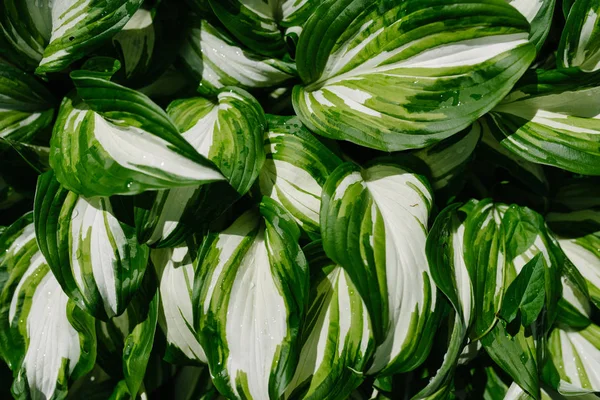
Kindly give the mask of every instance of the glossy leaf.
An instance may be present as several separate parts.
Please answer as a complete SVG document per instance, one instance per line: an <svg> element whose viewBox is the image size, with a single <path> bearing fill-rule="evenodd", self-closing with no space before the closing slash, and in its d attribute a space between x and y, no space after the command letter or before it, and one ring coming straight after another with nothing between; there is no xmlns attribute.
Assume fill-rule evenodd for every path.
<svg viewBox="0 0 600 400"><path fill-rule="evenodd" d="M168 347L165 355L165 359L172 362L197 364L207 362L206 356L196 336L196 332L194 328L192 297L195 273L193 265L193 256L187 246L183 246L172 249L160 249L152 250L151 255L152 263L156 271L159 282L160 295L159 324L166 337Z"/></svg>
<svg viewBox="0 0 600 400"><path fill-rule="evenodd" d="M0 23L5 40L9 46L13 61L27 69L35 69L38 74L60 71L96 48L109 39L123 27L143 2L139 0L110 0L103 2L88 0L74 0L54 1L48 0L34 1L6 0L0 7Z"/></svg>
<svg viewBox="0 0 600 400"><path fill-rule="evenodd" d="M592 72L600 70L600 4L595 0L579 0L574 2L568 14L567 21L564 28L559 47L557 57L557 63L561 68L577 67L586 72Z"/></svg>
<svg viewBox="0 0 600 400"><path fill-rule="evenodd" d="M541 49L550 30L556 1L554 0L507 0L507 2L521 12L531 25L530 40L536 47L538 51Z"/></svg>
<svg viewBox="0 0 600 400"><path fill-rule="evenodd" d="M303 345L294 377L286 390L286 397L302 399L337 399L346 398L364 379L364 371L372 353L374 344L369 316L365 305L346 271L328 259L323 250L321 243L317 241L310 244L303 249L311 268L311 287L310 304L304 326Z"/></svg>
<svg viewBox="0 0 600 400"><path fill-rule="evenodd" d="M314 8L319 2L315 0L270 0L266 1L246 0L208 0L208 2L219 19L236 38L247 47L261 54L276 56L282 55L285 50L284 36L280 33L280 28L300 27L310 15Z"/></svg>
<svg viewBox="0 0 600 400"><path fill-rule="evenodd" d="M215 95L225 86L236 86L248 90L278 86L293 78L296 73L295 64L259 55L239 45L229 36L227 32L205 20L200 20L196 18L187 32L184 44L179 53L184 65L199 84L198 92L203 95Z"/></svg>
<svg viewBox="0 0 600 400"><path fill-rule="evenodd" d="M13 371L15 379L11 390L15 398L45 399L50 398L63 398L67 395L69 378L75 379L85 374L93 368L96 355L96 339L93 318L77 307L62 290L58 282L54 277L36 243L33 216L30 212L19 219L0 236L0 269L8 272L8 279L3 286L0 296L0 353Z"/></svg>
<svg viewBox="0 0 600 400"><path fill-rule="evenodd" d="M146 202L152 205L138 207L137 215L138 235L143 242L160 247L179 245L191 230L210 221L221 214L250 189L257 177L265 159L262 143L266 123L263 111L259 103L247 92L236 88L227 88L220 92L216 102L200 97L175 101L169 105L168 112L185 139L202 155L214 163L230 184L219 182L207 185L186 187L160 191L148 194ZM219 202L211 201L215 198L220 198Z"/></svg>
<svg viewBox="0 0 600 400"><path fill-rule="evenodd" d="M529 25L520 13L504 1L480 1L457 4L453 1L421 0L375 2L364 0L329 0L322 3L307 22L300 38L297 53L298 72L305 85L295 87L293 97L295 111L309 129L321 135L385 151L394 151L426 147L461 131L500 102L533 60L535 49L528 41Z"/></svg>
<svg viewBox="0 0 600 400"><path fill-rule="evenodd" d="M214 384L223 395L230 398L257 399L280 398L292 378L299 356L299 329L308 305L308 272L305 258L297 242L300 232L292 217L275 202L264 197L258 210L249 210L241 216L228 228L222 232L209 235L205 240L197 260L194 294L194 306L197 331L200 341L206 353Z"/></svg>
<svg viewBox="0 0 600 400"><path fill-rule="evenodd" d="M552 70L533 73L525 79L497 106L486 117L493 134L502 145L526 160L536 163L554 166L570 171L586 175L600 175L599 133L600 129L600 82L597 77L589 77L577 71L569 70Z"/></svg>
<svg viewBox="0 0 600 400"><path fill-rule="evenodd" d="M264 145L266 156L266 161L260 173L259 180L260 190L262 194L271 198L283 206L296 220L303 229L310 237L318 237L320 232L319 221L321 202L322 188L328 177L342 161L336 155L317 139L304 127L299 119L294 117L281 117L268 115L268 131L265 136Z"/></svg>
<svg viewBox="0 0 600 400"><path fill-rule="evenodd" d="M346 270L364 300L370 315L377 347L369 372L386 374L414 369L425 359L430 349L439 316L436 310L437 296L425 252L428 218L432 203L431 189L423 178L404 169L392 160L383 159L373 162L363 169L352 163L341 164L330 176L324 186L320 218L325 252L335 262Z"/></svg>
<svg viewBox="0 0 600 400"><path fill-rule="evenodd" d="M192 146L182 137L165 112L143 94L108 81L104 72L80 70L71 74L77 88L78 95L70 94L63 100L53 132L50 163L56 173L58 181L68 189L88 197L121 194L136 194L145 190L192 186L224 179L212 164L194 150Z"/></svg>
<svg viewBox="0 0 600 400"><path fill-rule="evenodd" d="M31 142L38 132L47 127L52 121L54 114L54 98L46 88L32 76L0 60L0 152L6 146L4 140L9 140L17 142Z"/></svg>
<svg viewBox="0 0 600 400"><path fill-rule="evenodd" d="M99 318L106 319L123 313L140 285L146 269L149 251L147 247L138 244L133 223L119 219L119 200L102 197L87 198L66 190L56 180L54 174L50 171L41 176L38 181L34 209L36 233L40 248L56 278L67 295L87 312Z"/></svg>

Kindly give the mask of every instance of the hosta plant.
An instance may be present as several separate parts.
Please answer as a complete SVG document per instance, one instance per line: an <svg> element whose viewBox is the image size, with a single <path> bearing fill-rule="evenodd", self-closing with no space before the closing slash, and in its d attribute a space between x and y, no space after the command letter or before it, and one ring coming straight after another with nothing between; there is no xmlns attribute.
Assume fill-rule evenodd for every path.
<svg viewBox="0 0 600 400"><path fill-rule="evenodd" d="M0 9L0 398L33 399L321 400L416 399L598 399L600 383L600 0L3 0Z"/></svg>

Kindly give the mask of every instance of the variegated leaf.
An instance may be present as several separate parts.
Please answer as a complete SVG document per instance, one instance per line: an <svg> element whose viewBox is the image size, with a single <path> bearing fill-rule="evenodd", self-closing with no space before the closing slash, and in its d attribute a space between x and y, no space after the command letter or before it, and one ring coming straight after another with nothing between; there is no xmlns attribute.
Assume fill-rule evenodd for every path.
<svg viewBox="0 0 600 400"><path fill-rule="evenodd" d="M466 248L468 244L465 240L465 232L467 211L471 207L460 208L460 203L448 207L438 215L427 238L426 247L427 256L431 271L432 277L439 289L447 296L455 310L453 328L448 347L441 366L435 376L417 396L418 399L429 398L449 383L466 343L467 334L475 317L475 310L474 293L472 277L465 260Z"/></svg>
<svg viewBox="0 0 600 400"><path fill-rule="evenodd" d="M567 327L559 327L551 333L548 345L552 361L560 377L558 389L561 393L573 395L582 394L600 391L600 327L592 323L586 329L578 330Z"/></svg>
<svg viewBox="0 0 600 400"><path fill-rule="evenodd" d="M303 249L311 269L311 285L310 304L304 326L303 345L294 377L286 390L286 398L323 400L345 398L365 380L363 373L373 351L374 343L370 321L366 306L347 272L327 258L320 242L313 242Z"/></svg>
<svg viewBox="0 0 600 400"><path fill-rule="evenodd" d="M150 10L143 8L139 8L117 34L112 37L112 41L113 45L121 55L123 61L125 76L129 79L137 74L146 72L150 67L154 52L157 35L155 24L156 15Z"/></svg>
<svg viewBox="0 0 600 400"><path fill-rule="evenodd" d="M319 4L319 0L207 0L213 11L229 31L242 43L247 47L260 54L271 56L281 56L285 51L284 37L281 33L281 28L300 29L315 7Z"/></svg>
<svg viewBox="0 0 600 400"><path fill-rule="evenodd" d="M52 122L55 100L48 90L32 76L0 60L0 152L5 147L4 140L9 140L19 142L30 142L40 130L44 129Z"/></svg>
<svg viewBox="0 0 600 400"><path fill-rule="evenodd" d="M320 218L324 249L329 258L346 270L360 293L369 311L377 345L372 366L368 372L387 374L414 369L427 357L439 319L437 296L426 256L425 249L429 213L432 205L432 193L425 179L404 169L392 160L375 160L363 169L352 163L341 164L330 176L324 186Z"/></svg>
<svg viewBox="0 0 600 400"><path fill-rule="evenodd" d="M157 274L160 293L159 324L166 337L167 345L165 360L170 362L199 364L207 362L206 356L196 336L193 317L192 295L195 275L192 254L186 245L172 249L160 249L152 250L150 258Z"/></svg>
<svg viewBox="0 0 600 400"><path fill-rule="evenodd" d="M0 30L9 46L13 61L27 69L35 69L38 74L60 71L102 44L123 27L141 4L143 0L109 0L102 2L90 0L64 0L60 1L48 0L5 0L0 7Z"/></svg>
<svg viewBox="0 0 600 400"><path fill-rule="evenodd" d="M597 76L588 77L581 72L570 70L552 70L550 71L537 71L526 78L497 106L486 117L492 133L503 146L525 159L535 163L550 165L585 175L600 175L600 81Z"/></svg>
<svg viewBox="0 0 600 400"><path fill-rule="evenodd" d="M96 197L88 198L66 190L56 181L53 172L49 171L38 179L34 209L36 231L38 242L56 278L69 297L90 314L102 319L110 318L123 312L138 289L146 270L149 250L146 246L138 244L133 223L122 218L121 206L118 198Z"/></svg>
<svg viewBox="0 0 600 400"><path fill-rule="evenodd" d="M579 0L574 2L573 6L569 11L566 24L564 28L559 47L557 57L557 63L561 68L577 67L586 72L592 72L600 70L600 3L595 0Z"/></svg>
<svg viewBox="0 0 600 400"><path fill-rule="evenodd" d="M121 194L136 194L147 190L194 186L224 179L221 173L192 147L180 134L165 112L143 94L106 80L112 73L82 70L71 73L79 95L70 94L63 100L53 132L50 163L56 173L57 179L68 189L88 197Z"/></svg>
<svg viewBox="0 0 600 400"><path fill-rule="evenodd" d="M589 295L593 303L600 309L600 212L592 210L582 210L568 213L549 213L546 218L550 226L561 234L557 239L563 251L585 280ZM573 299L572 303L580 313L589 318L590 310L586 305L586 300ZM568 291L563 293L572 297L581 295L578 290Z"/></svg>
<svg viewBox="0 0 600 400"><path fill-rule="evenodd" d="M195 18L187 33L180 55L184 65L199 84L198 90L201 95L215 95L225 86L235 86L249 90L277 86L293 78L296 73L294 64L265 56L261 56L249 50L243 48L228 36L227 32L205 20Z"/></svg>
<svg viewBox="0 0 600 400"><path fill-rule="evenodd" d="M550 30L556 1L554 0L505 0L522 13L531 25L530 40L536 47L538 51L541 49Z"/></svg>
<svg viewBox="0 0 600 400"><path fill-rule="evenodd" d="M137 217L138 235L142 242L161 247L178 245L190 230L215 218L226 210L236 200L250 189L257 177L265 159L265 153L262 146L263 136L266 126L265 116L259 103L249 93L237 88L226 88L220 92L216 102L200 97L174 101L168 108L168 113L183 136L200 154L214 163L230 184L220 182L207 185L179 188L146 194L153 198L151 207L138 207ZM215 203L214 198L221 199Z"/></svg>
<svg viewBox="0 0 600 400"><path fill-rule="evenodd" d="M244 399L280 399L294 373L299 357L299 331L308 303L308 272L305 257L297 243L300 231L292 217L278 204L267 198L263 198L259 210L248 210L223 232L209 235L203 244L201 252L197 259L194 299L198 336L205 351L215 386L225 397Z"/></svg>
<svg viewBox="0 0 600 400"><path fill-rule="evenodd" d="M29 213L19 219L0 236L0 270L8 271L8 279L0 295L0 353L13 371L15 378L12 388L14 398L26 398L37 400L56 398L64 398L67 394L69 379L76 379L91 370L94 364L96 355L96 339L93 318L77 307L62 290L58 282L54 277L36 243L33 215Z"/></svg>
<svg viewBox="0 0 600 400"><path fill-rule="evenodd" d="M481 127L478 122L474 122L470 127L455 135L434 145L415 152L414 155L421 160L428 166L431 185L436 190L442 190L458 179L461 179L461 175L474 152L478 144L481 137Z"/></svg>
<svg viewBox="0 0 600 400"><path fill-rule="evenodd" d="M345 140L364 146L387 151L421 148L431 145L464 129L496 105L507 93L533 60L535 49L528 41L529 24L518 11L502 0L478 1L458 4L454 1L420 0L376 2L365 0L327 0L321 4L306 23L298 45L297 56L298 72L305 85L295 87L293 98L295 112L311 130L326 137Z"/></svg>
<svg viewBox="0 0 600 400"><path fill-rule="evenodd" d="M98 340L98 361L104 370L110 372L111 376L124 380L124 387L118 391L124 395L120 398L136 398L139 392L145 391L143 382L153 346L157 323L160 297L153 271L149 271L145 275L142 285L124 313L107 321L96 320Z"/></svg>
<svg viewBox="0 0 600 400"><path fill-rule="evenodd" d="M322 143L318 140L305 128L297 117L281 117L268 115L268 131L265 136L264 145L267 159L260 173L259 180L260 189L262 194L271 198L280 204L294 217L306 233L312 237L319 237L320 233L319 219L321 202L322 187L328 177L342 161Z"/></svg>

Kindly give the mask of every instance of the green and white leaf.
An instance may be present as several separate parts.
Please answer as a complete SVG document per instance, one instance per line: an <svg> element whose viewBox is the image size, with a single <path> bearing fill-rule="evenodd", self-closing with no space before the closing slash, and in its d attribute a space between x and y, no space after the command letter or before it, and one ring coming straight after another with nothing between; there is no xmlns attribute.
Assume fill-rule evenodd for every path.
<svg viewBox="0 0 600 400"><path fill-rule="evenodd" d="M447 187L457 179L460 179L461 174L465 169L468 162L471 158L478 144L481 137L481 127L478 122L474 122L470 127L455 135L432 146L417 151L413 154L425 163L429 169L430 182L434 190L441 190Z"/></svg>
<svg viewBox="0 0 600 400"><path fill-rule="evenodd" d="M227 87L220 91L215 102L201 97L190 99L177 100L170 104L167 111L184 138L202 155L213 162L230 183L240 194L244 194L250 189L257 177L265 159L265 154L262 144L263 137L267 124L262 108L256 99L244 90L233 87Z"/></svg>
<svg viewBox="0 0 600 400"><path fill-rule="evenodd" d="M107 41L124 26L142 3L142 0L111 0L100 2L89 0L43 0L39 1L29 0L6 0L0 7L0 30L14 55L14 61L28 70L35 69L38 74L60 71Z"/></svg>
<svg viewBox="0 0 600 400"><path fill-rule="evenodd" d="M592 323L587 328L578 331L568 327L561 327L552 331L548 342L549 350L553 363L561 378L558 389L561 393L574 395L600 391L600 327Z"/></svg>
<svg viewBox="0 0 600 400"><path fill-rule="evenodd" d="M344 399L365 380L363 373L373 351L374 343L370 321L366 306L347 272L327 258L320 242L313 242L303 249L311 269L311 287L310 304L304 326L303 345L294 377L286 390L286 398L316 399Z"/></svg>
<svg viewBox="0 0 600 400"><path fill-rule="evenodd" d="M71 74L77 88L78 96L70 93L62 102L53 132L50 163L56 173L57 179L68 189L88 197L121 194L135 194L150 190L193 186L225 179L220 172L185 140L163 110L143 94L108 81L98 73L89 71L76 71Z"/></svg>
<svg viewBox="0 0 600 400"><path fill-rule="evenodd" d="M65 292L77 305L92 315L102 319L110 318L122 314L139 288L146 269L149 251L147 247L138 243L134 225L119 219L114 207L120 200L103 197L84 197L63 188L56 180L51 170L38 178L34 209L36 233L40 248L55 276Z"/></svg>
<svg viewBox="0 0 600 400"><path fill-rule="evenodd" d="M161 247L178 245L183 240L192 227L214 218L222 213L240 196L248 192L256 179L265 159L265 154L262 144L264 132L267 124L261 106L249 93L237 88L226 88L219 93L216 102L202 97L178 100L171 103L168 108L168 112L176 127L182 132L182 136L203 156L214 163L228 181L229 185L218 183L180 188L155 192L152 204L147 212L142 212L138 217L138 235L143 242ZM219 202L214 202L214 198L220 198Z"/></svg>
<svg viewBox="0 0 600 400"><path fill-rule="evenodd" d="M536 47L538 51L541 49L550 30L552 22L556 0L506 0L509 4L517 9L527 19L531 26L531 30L529 39Z"/></svg>
<svg viewBox="0 0 600 400"><path fill-rule="evenodd" d="M19 219L0 236L0 268L8 273L8 278L0 295L0 353L11 369L15 377L11 391L16 398L28 398L35 400L66 397L69 380L81 377L93 368L96 355L96 339L93 318L77 307L62 290L58 282L54 277L36 243L33 215L29 213Z"/></svg>
<svg viewBox="0 0 600 400"><path fill-rule="evenodd" d="M192 256L187 246L183 246L172 249L156 249L151 251L151 259L156 272L159 283L160 296L159 317L159 324L167 340L166 360L172 362L196 364L200 362L207 363L206 356L196 336L194 326L192 299L194 280L195 275Z"/></svg>
<svg viewBox="0 0 600 400"><path fill-rule="evenodd" d="M117 34L112 37L112 43L122 57L124 63L125 75L128 78L147 71L151 67L151 63L154 53L156 37L155 14L150 10L139 8Z"/></svg>
<svg viewBox="0 0 600 400"><path fill-rule="evenodd" d="M391 159L374 160L363 169L352 163L343 163L330 175L324 187L320 218L324 249L328 257L346 270L364 300L370 315L377 347L369 373L387 374L408 371L417 367L428 355L438 323L437 295L426 256L425 247L429 214L432 206L431 190L425 179L404 169Z"/></svg>
<svg viewBox="0 0 600 400"><path fill-rule="evenodd" d="M271 56L281 56L285 51L285 42L280 28L293 28L300 29L303 24L320 2L316 0L207 0L213 11L227 29L242 43L247 47L260 54Z"/></svg>
<svg viewBox="0 0 600 400"><path fill-rule="evenodd" d="M259 184L261 193L275 200L287 210L310 237L318 238L320 234L319 218L321 204L322 188L328 177L342 161L330 150L307 130L297 117L283 117L267 115L268 131L265 136L264 147L266 154L266 161L260 173Z"/></svg>
<svg viewBox="0 0 600 400"><path fill-rule="evenodd" d="M528 41L529 24L518 11L502 0L480 1L458 4L451 0L412 0L400 2L374 2L366 0L326 0L307 21L299 41L296 58L299 74L305 85L295 87L293 96L294 110L310 130L326 137L350 141L359 145L386 151L394 151L426 147L465 129L478 118L494 107L508 92L529 66L535 56L535 47Z"/></svg>
<svg viewBox="0 0 600 400"><path fill-rule="evenodd" d="M547 215L547 220L551 227L559 229L566 225L564 231L570 235L556 237L558 242L565 255L581 274L586 282L590 298L595 305L600 309L600 213L590 210L583 210L564 214L558 213L551 213ZM582 315L589 317L591 311L586 307L587 301L574 299L571 303L577 307ZM572 298L578 296L578 291L562 290L565 297L570 294Z"/></svg>
<svg viewBox="0 0 600 400"><path fill-rule="evenodd" d="M597 77L588 78L585 74L571 70L537 71L525 79L497 106L486 117L492 133L503 146L525 159L535 163L549 165L586 175L600 175L600 82Z"/></svg>
<svg viewBox="0 0 600 400"><path fill-rule="evenodd" d="M214 384L224 397L241 399L280 399L292 377L298 361L300 346L299 329L308 305L308 272L306 260L298 244L300 231L292 217L278 204L265 197L261 202L259 210L250 210L243 214L225 231L208 235L197 259L194 299L198 335L207 357Z"/></svg>
<svg viewBox="0 0 600 400"><path fill-rule="evenodd" d="M120 392L128 392L131 397L135 398L144 388L143 382L153 346L158 317L160 297L152 270L145 274L144 280L137 293L128 306L124 313L105 322L96 319L98 338L98 352L99 362L104 369L119 377L124 379L126 387Z"/></svg>
<svg viewBox="0 0 600 400"><path fill-rule="evenodd" d="M29 143L39 131L47 127L52 121L54 114L54 106L55 100L48 90L32 76L0 60L0 151L4 146L4 140Z"/></svg>
<svg viewBox="0 0 600 400"><path fill-rule="evenodd" d="M180 54L183 64L199 84L198 92L203 95L215 95L225 86L235 86L249 90L278 86L295 77L296 72L294 63L287 62L261 55L242 47L231 38L226 31L204 20L196 19L187 32Z"/></svg>
<svg viewBox="0 0 600 400"><path fill-rule="evenodd" d="M577 67L586 72L592 72L600 70L600 4L595 0L579 0L574 2L573 6L569 11L567 19L562 35L558 50L557 61L561 68Z"/></svg>
<svg viewBox="0 0 600 400"><path fill-rule="evenodd" d="M465 260L466 248L468 244L465 240L465 219L468 213L457 204L449 206L438 215L427 238L426 251L432 277L437 286L448 298L455 311L452 333L449 340L448 349L445 355L441 366L434 377L422 391L415 398L428 398L445 386L449 385L452 376L467 343L467 335L475 316L474 292L472 279Z"/></svg>

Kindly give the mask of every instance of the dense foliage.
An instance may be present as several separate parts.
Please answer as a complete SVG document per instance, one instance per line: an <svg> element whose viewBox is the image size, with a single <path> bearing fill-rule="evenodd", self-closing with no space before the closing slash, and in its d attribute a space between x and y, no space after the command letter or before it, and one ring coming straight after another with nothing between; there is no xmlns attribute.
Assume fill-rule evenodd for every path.
<svg viewBox="0 0 600 400"><path fill-rule="evenodd" d="M595 399L600 386L600 0L3 0L0 4L0 358L0 396L21 399L357 399Z"/></svg>

